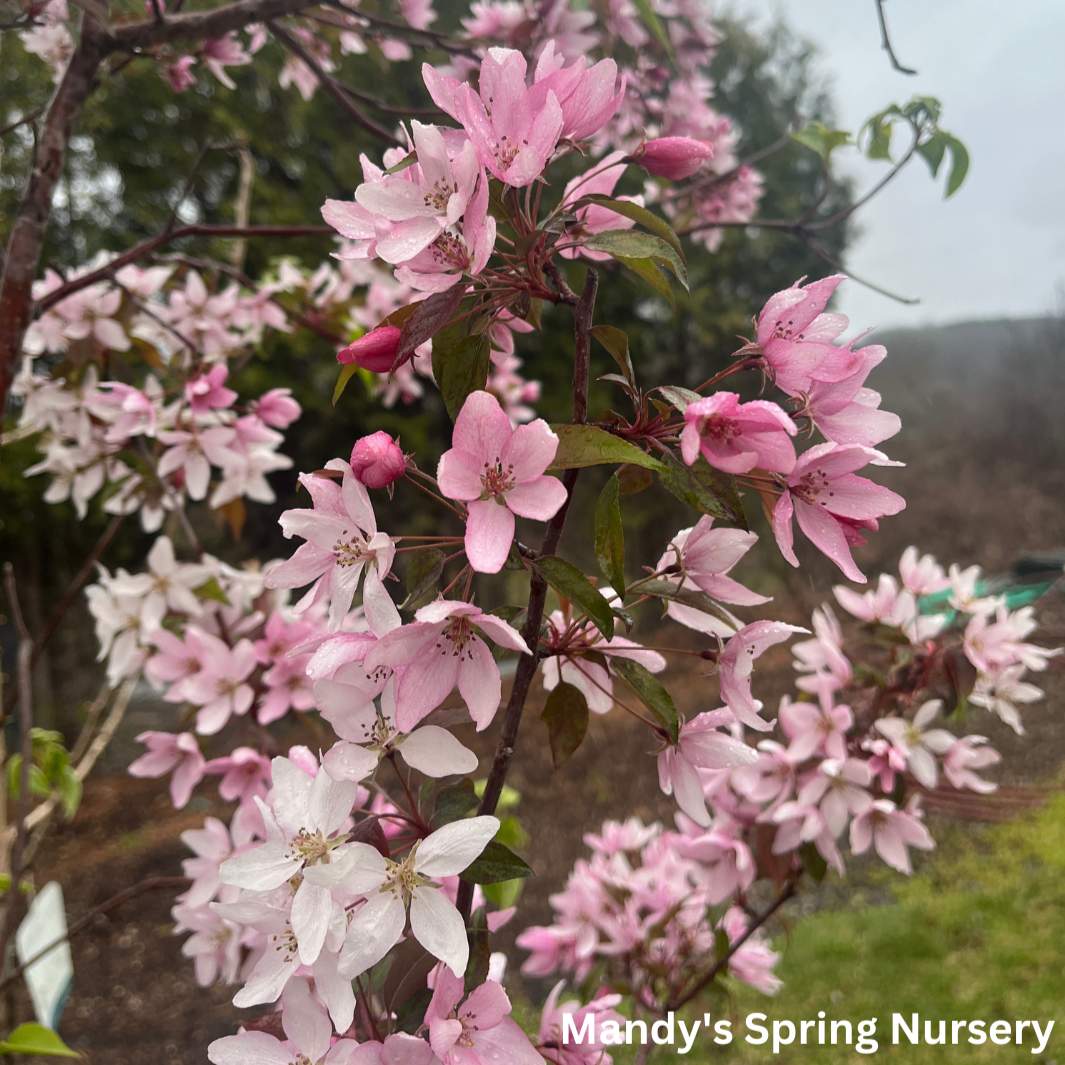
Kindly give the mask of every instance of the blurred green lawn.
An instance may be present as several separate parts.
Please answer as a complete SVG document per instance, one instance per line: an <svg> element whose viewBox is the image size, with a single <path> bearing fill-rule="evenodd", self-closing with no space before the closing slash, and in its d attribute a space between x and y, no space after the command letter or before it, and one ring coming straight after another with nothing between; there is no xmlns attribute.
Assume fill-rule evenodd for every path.
<svg viewBox="0 0 1065 1065"><path fill-rule="evenodd" d="M1030 817L988 828L957 828L938 832L940 847L913 878L890 877L895 904L863 906L859 888L846 909L816 913L795 922L789 945L782 936L775 946L786 951L777 971L786 985L773 999L730 981L731 1001L708 999L699 1008L732 1018L733 1043L719 1048L701 1030L691 1053L680 1057L672 1047L655 1051L649 1061L830 1063L883 1060L919 1064L935 1062L1065 1061L1065 798L1058 798ZM858 1022L876 1016L879 1050L863 1057L847 1046L791 1045L774 1057L771 1042L760 1047L746 1043L745 1017L752 1012L767 1013L770 1032L773 1019L815 1019L822 1008L829 1017ZM951 1019L1020 1020L1056 1021L1043 1055L1033 1055L1032 1029L1026 1029L1024 1045L969 1045L963 1029L958 1046L949 1044ZM947 1046L891 1044L891 1013L896 1011L908 1018L915 1011L924 1019L947 1020ZM632 1049L616 1048L615 1065L631 1062Z"/></svg>

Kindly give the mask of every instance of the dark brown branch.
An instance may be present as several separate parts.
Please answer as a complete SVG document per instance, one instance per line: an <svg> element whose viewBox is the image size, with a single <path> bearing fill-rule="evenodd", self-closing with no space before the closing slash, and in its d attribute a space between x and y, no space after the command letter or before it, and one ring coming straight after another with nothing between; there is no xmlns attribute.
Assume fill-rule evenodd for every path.
<svg viewBox="0 0 1065 1065"><path fill-rule="evenodd" d="M308 236L336 236L336 231L327 225L283 226L237 226L197 224L176 228L148 239L119 255L100 268L67 282L59 288L43 297L36 303L37 314L43 313L68 296L99 281L110 279L118 269L147 256L166 244L193 237L220 238L294 238Z"/></svg>
<svg viewBox="0 0 1065 1065"><path fill-rule="evenodd" d="M37 136L34 158L12 225L0 278L0 416L4 410L9 390L21 356L23 338L31 320L32 286L38 272L55 190L65 167L68 146L86 100L90 94L103 53L103 30L91 16L84 15L81 22L79 42L47 108Z"/></svg>
<svg viewBox="0 0 1065 1065"><path fill-rule="evenodd" d="M453 54L463 55L473 58L478 58L476 53L467 46L453 41L447 34L427 29L417 29L405 23L397 22L381 16L349 7L341 0L322 0L323 6L328 6L346 13L367 24L387 31L388 35L401 40L420 39Z"/></svg>
<svg viewBox="0 0 1065 1065"><path fill-rule="evenodd" d="M787 901L796 893L796 883L792 879L784 887L773 902L761 913L756 916L746 930L730 944L728 951L716 961L713 966L677 999L671 1000L666 1007L665 1012L678 1010L691 1001L708 986L726 967L729 961L751 936L771 918L780 908Z"/></svg>
<svg viewBox="0 0 1065 1065"><path fill-rule="evenodd" d="M190 886L192 882L189 878L183 876L159 877L147 878L124 890L93 909L83 917L69 926L66 936L59 938L38 952L27 961L19 965L0 982L0 991L22 976L25 970L47 955L64 941L71 939L77 934L89 927L97 918L142 895L157 890L178 889Z"/></svg>
<svg viewBox="0 0 1065 1065"><path fill-rule="evenodd" d="M392 146L401 147L402 143L396 136L363 113L352 101L341 85L326 71L315 57L294 37L275 21L267 21L268 28L282 43L285 47L307 65L315 75L322 87L357 125L377 138Z"/></svg>
<svg viewBox="0 0 1065 1065"><path fill-rule="evenodd" d="M881 46L887 53L894 70L907 75L916 75L918 72L901 64L894 53L887 27L883 6L884 0L875 0L875 4L881 36Z"/></svg>
<svg viewBox="0 0 1065 1065"><path fill-rule="evenodd" d="M44 106L35 109L17 120L12 122L5 126L0 128L0 137L4 136L22 126L33 122L44 113Z"/></svg>
<svg viewBox="0 0 1065 1065"><path fill-rule="evenodd" d="M18 635L17 669L20 689L19 710L20 749L21 754L15 836L10 856L10 882L0 934L0 960L6 959L8 946L21 917L23 899L19 887L24 869L24 857L27 835L26 817L29 811L29 788L30 772L33 761L32 731L33 725L32 694L32 657L33 641L21 611L12 563L8 562L4 565L5 588L12 622Z"/></svg>
<svg viewBox="0 0 1065 1065"><path fill-rule="evenodd" d="M383 113L394 114L410 118L418 118L425 117L434 118L445 117L445 112L436 107L422 108L389 105L378 97L349 85L338 81L337 83L343 90L347 94L353 98L369 104Z"/></svg>
<svg viewBox="0 0 1065 1065"><path fill-rule="evenodd" d="M531 653L520 656L509 697L503 715L495 754L478 812L481 816L495 813L512 758L523 711L539 661L537 652L547 593L547 582L535 569L532 574L526 619L520 633ZM599 277L594 269L588 269L582 293L574 307L575 350L572 406L574 424L586 423L592 319ZM571 469L564 472L563 481L567 493L566 501L548 524L541 549L542 555L552 555L557 550L580 469ZM473 885L461 880L457 902L458 909L465 919L469 919Z"/></svg>
<svg viewBox="0 0 1065 1065"><path fill-rule="evenodd" d="M124 519L124 515L116 515L111 520L80 569L71 582L49 617L37 640L33 642L30 663L31 670L38 662L45 646L82 587L93 571L102 554L113 538ZM22 686L21 674L18 682L6 699L0 724L6 720L14 705Z"/></svg>

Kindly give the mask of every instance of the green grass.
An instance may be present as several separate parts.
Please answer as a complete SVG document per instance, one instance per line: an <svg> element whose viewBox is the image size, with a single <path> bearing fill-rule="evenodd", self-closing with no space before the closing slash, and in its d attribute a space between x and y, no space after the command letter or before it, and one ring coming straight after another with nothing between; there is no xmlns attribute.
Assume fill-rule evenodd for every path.
<svg viewBox="0 0 1065 1065"><path fill-rule="evenodd" d="M867 906L853 895L846 909L815 914L796 921L789 945L782 937L775 945L786 952L777 970L786 987L773 999L733 983L730 1002L712 997L698 1007L732 1019L733 1043L717 1048L701 1030L691 1053L683 1057L666 1047L652 1055L651 1062L815 1062L819 1065L867 1060L903 1063L1065 1061L1065 797L1028 818L984 829L941 833L940 848L912 879L892 878L894 904ZM745 1043L745 1017L752 1012L767 1013L770 1032L773 1019L814 1019L823 1008L829 1020L877 1018L878 1053L861 1057L850 1046L789 1046L774 1058L771 1041L762 1047ZM1056 1021L1043 1055L1033 1055L1032 1031L1028 1028L1024 1045L969 1045L963 1029L958 1046L949 1045L952 1020L1021 1020ZM897 1011L907 1018L915 1011L924 1019L947 1021L947 1046L891 1046L891 1014ZM616 1065L632 1061L629 1048L616 1048Z"/></svg>

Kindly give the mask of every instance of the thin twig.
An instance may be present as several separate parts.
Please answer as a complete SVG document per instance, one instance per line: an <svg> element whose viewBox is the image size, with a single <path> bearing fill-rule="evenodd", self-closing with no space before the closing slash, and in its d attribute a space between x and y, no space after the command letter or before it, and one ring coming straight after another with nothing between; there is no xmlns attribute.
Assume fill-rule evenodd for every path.
<svg viewBox="0 0 1065 1065"><path fill-rule="evenodd" d="M10 974L0 981L0 991L20 977L26 970L44 957L61 944L87 928L99 917L144 894L157 890L178 889L190 886L192 882L190 878L182 876L159 876L146 878L105 901L69 927L65 936L60 937L14 969Z"/></svg>
<svg viewBox="0 0 1065 1065"><path fill-rule="evenodd" d="M30 664L31 670L38 662L45 646L86 581L93 572L96 564L113 538L124 519L125 515L116 515L111 520L49 617L33 646ZM8 695L4 704L2 720L6 720L13 707L21 687L21 679Z"/></svg>
<svg viewBox="0 0 1065 1065"><path fill-rule="evenodd" d="M24 869L24 858L27 830L25 820L29 806L29 782L33 756L32 734L33 720L32 697L32 660L33 640L24 620L18 597L13 564L7 562L4 567L5 587L12 622L18 635L17 663L20 693L19 702L19 717L21 760L19 768L19 786L14 839L10 854L10 886L8 891L0 940L0 963L6 958L8 946L21 915L22 897L19 887Z"/></svg>
<svg viewBox="0 0 1065 1065"><path fill-rule="evenodd" d="M887 27L883 6L884 0L875 0L875 4L881 36L881 45L888 55L893 69L907 75L916 75L918 72L901 64L894 53Z"/></svg>
<svg viewBox="0 0 1065 1065"><path fill-rule="evenodd" d="M41 106L28 113L21 118L12 122L5 126L0 128L0 137L4 136L22 126L33 122L44 113L45 108Z"/></svg>
<svg viewBox="0 0 1065 1065"><path fill-rule="evenodd" d="M316 58L294 37L275 21L268 21L267 25L271 33L281 41L284 46L310 68L327 94L331 96L357 125L377 138L392 146L403 147L402 143L396 136L363 113L360 109L356 107L343 88L322 66Z"/></svg>

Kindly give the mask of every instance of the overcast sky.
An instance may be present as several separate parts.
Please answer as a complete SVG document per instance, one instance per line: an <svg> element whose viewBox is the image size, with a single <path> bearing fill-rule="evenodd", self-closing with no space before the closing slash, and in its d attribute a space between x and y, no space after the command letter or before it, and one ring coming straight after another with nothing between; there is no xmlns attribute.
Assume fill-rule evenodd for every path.
<svg viewBox="0 0 1065 1065"><path fill-rule="evenodd" d="M925 165L919 158L857 216L864 232L848 253L847 265L858 275L922 302L916 307L901 306L852 282L841 289L841 307L857 326L939 323L980 318L1032 316L1056 310L1065 281L1065 6L1064 0L886 0L884 7L895 51L902 63L920 72L911 78L893 71L881 46L873 0L734 0L726 6L765 24L775 13L822 48L821 70L830 78L840 126L855 131L867 117L893 102L902 103L915 94L937 96L945 106L941 125L967 143L972 161L967 182L948 202L942 199L943 173L935 186ZM884 173L884 164L854 161L856 152L838 152L863 189ZM899 128L895 138L900 145L906 136Z"/></svg>

